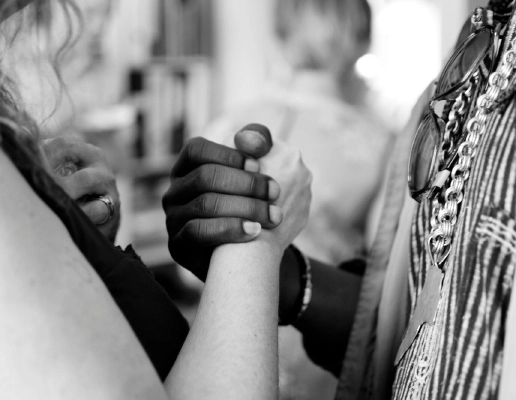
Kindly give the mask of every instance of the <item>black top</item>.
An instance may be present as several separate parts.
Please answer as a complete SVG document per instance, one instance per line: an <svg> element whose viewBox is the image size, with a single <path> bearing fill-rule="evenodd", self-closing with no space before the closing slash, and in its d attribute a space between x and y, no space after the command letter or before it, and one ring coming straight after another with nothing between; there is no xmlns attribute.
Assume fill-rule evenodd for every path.
<svg viewBox="0 0 516 400"><path fill-rule="evenodd" d="M61 220L67 229L72 239L102 280L134 331L162 380L167 376L180 350L188 332L188 324L161 286L156 281L150 272L130 247L125 252L111 244L100 232L69 196L54 181L42 165L32 140L26 140L13 133L12 129L4 124L0 124L0 144L4 151L35 192Z"/></svg>

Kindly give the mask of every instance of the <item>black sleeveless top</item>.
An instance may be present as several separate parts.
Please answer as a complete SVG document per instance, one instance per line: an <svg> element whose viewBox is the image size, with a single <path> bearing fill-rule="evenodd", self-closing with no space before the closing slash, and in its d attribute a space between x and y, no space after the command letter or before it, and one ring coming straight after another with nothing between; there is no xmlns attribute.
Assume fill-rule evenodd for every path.
<svg viewBox="0 0 516 400"><path fill-rule="evenodd" d="M61 187L57 185L42 165L36 149L31 140L25 141L8 126L0 123L0 146L23 176L34 191L61 220L67 229L72 239L102 280L134 331L162 380L166 378L180 350L188 332L188 324L166 293L136 254L129 248L125 252L111 244L97 229L89 219Z"/></svg>

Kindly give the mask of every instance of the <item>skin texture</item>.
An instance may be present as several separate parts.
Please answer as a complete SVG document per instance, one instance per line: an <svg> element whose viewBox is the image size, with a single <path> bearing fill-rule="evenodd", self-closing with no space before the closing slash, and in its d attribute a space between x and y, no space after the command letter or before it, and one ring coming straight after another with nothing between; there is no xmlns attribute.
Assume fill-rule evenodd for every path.
<svg viewBox="0 0 516 400"><path fill-rule="evenodd" d="M309 355L316 363L338 375L351 328L361 284L361 277L311 259L313 288L311 304L301 318L296 321L295 327L303 333L304 344ZM189 167L184 170L194 171L202 165L208 164L214 169L214 163L233 168L232 180L223 181L219 186L203 184L200 188L190 183L182 186L176 196L185 195L193 191L207 193L218 198L220 202L240 202L245 194L234 189L244 184L234 181L239 179L244 181L245 176L239 173L243 168L243 160L229 164L227 154L236 154L235 157L258 156L273 150L277 143L271 148L272 141L263 136L269 132L266 128L254 125L250 130L248 126L235 135L235 144L240 151L236 151L207 141L198 141L190 142L188 151L183 153L175 168ZM213 253L214 243L244 242L255 239L247 237L242 230L240 220L229 213L224 214L215 210L213 219L214 229L206 236L202 230L191 230L187 236L179 233L189 224L193 224L200 215L199 210L194 210L185 218L174 212L167 212L167 225L175 229L169 229L169 248L173 257L186 268L197 272L198 277L206 274L209 266L208 261ZM300 276L302 268L297 257L287 248L282 257L280 272L280 293L279 314L283 316L296 314L299 295L302 289ZM283 170L279 162L261 170L277 179L283 195L293 183L281 178ZM286 163L292 155L286 149L282 149L278 154ZM257 199L248 195L244 200L252 204ZM253 221L254 216L249 212L246 217ZM206 148L215 150L202 152ZM268 231L264 229L259 237ZM172 177L172 187L176 178ZM225 193L222 197L217 191ZM242 149L246 150L249 154L243 153ZM198 248L193 252L189 249Z"/></svg>
<svg viewBox="0 0 516 400"><path fill-rule="evenodd" d="M58 137L58 138L43 140L42 145L50 172L55 180L73 200L77 202L81 208L109 241L114 242L120 223L120 200L114 174L102 150L73 137ZM112 218L103 223L109 214L106 204L99 200L94 200L94 196L107 196L114 202L115 212Z"/></svg>
<svg viewBox="0 0 516 400"><path fill-rule="evenodd" d="M196 399L203 398L216 399L240 398L258 399L277 397L277 319L279 262L285 247L306 223L310 198L310 175L297 155L291 151L286 159L269 157L269 164L283 169L285 182L294 183L277 201L283 212L283 222L280 228L270 230L251 243L235 244L220 247L215 252L200 307L187 341L164 388L129 326L102 283L72 242L64 226L30 188L2 151L0 151L0 183L6 190L0 192L0 268L3 278L0 282L0 312L3 317L4 328L0 335L3 356L0 361L0 376L5 384L0 386L0 397L4 399L29 399L37 397L59 399ZM13 203L12 196L22 199Z"/></svg>
<svg viewBox="0 0 516 400"><path fill-rule="evenodd" d="M232 387L230 391L221 394L220 399L276 399L278 374L277 365L277 315L279 291L279 265L284 250L306 224L311 196L310 188L311 176L301 160L299 153L278 143L269 154L260 161L263 172L282 170L281 176L277 176L278 183L285 189L275 203L283 210L283 220L279 226L270 230L263 230L257 238L249 243L229 244L220 246L213 252L204 291L194 325L188 338L179 357L187 366L180 369L174 368L166 383L166 387L179 398L211 398L215 395L209 378L215 377L218 386ZM257 363L248 361L251 354L260 354L261 362ZM222 371L220 366L234 365L239 367L228 371ZM182 383L183 390L175 390ZM212 359L207 354L216 354Z"/></svg>
<svg viewBox="0 0 516 400"><path fill-rule="evenodd" d="M253 240L260 230L249 230L248 220L259 224L261 228L270 229L276 227L282 220L281 210L273 204L280 197L280 190L277 182L265 174L259 172L260 166L254 158L240 151L216 144L201 138L194 138L185 144L176 163L172 169L170 187L163 199L163 207L167 216L166 223L169 236L169 250L174 259L202 280L206 279L208 262L214 249L217 245L228 243L241 243ZM264 126L260 131L251 131L258 135L268 134L270 143L270 135ZM238 135L249 135L248 130L244 129ZM258 143L262 144L263 140L259 136Z"/></svg>

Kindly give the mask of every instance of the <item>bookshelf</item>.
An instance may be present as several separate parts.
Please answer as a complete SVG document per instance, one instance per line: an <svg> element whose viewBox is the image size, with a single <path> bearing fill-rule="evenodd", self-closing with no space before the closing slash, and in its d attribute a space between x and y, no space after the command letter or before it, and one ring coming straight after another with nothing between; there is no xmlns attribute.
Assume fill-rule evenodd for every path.
<svg viewBox="0 0 516 400"><path fill-rule="evenodd" d="M208 0L153 0L153 7L156 35L150 46L148 59L129 68L127 75L127 91L122 101L135 109L132 144L128 150L129 163L126 168L122 198L128 199L124 212L124 218L119 236L127 243L131 242L148 267L157 267L172 263L167 246L168 238L165 225L165 218L160 201L169 184L169 173L184 142L194 136L198 136L211 117L211 98L213 31L212 2Z"/></svg>

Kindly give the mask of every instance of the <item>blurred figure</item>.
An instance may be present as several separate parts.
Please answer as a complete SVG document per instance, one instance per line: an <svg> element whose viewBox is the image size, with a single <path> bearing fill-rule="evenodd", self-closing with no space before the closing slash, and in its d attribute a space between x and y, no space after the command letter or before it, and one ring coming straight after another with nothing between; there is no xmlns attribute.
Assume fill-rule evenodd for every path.
<svg viewBox="0 0 516 400"><path fill-rule="evenodd" d="M307 226L294 243L310 257L336 266L343 260L363 257L367 246L368 227L374 225L369 217L373 200L381 184L380 179L392 137L367 108L367 86L355 73L355 63L369 49L371 34L371 11L366 0L277 0L275 12L275 32L283 55L289 67L289 77L280 84L276 84L254 103L245 105L217 119L207 131L207 138L228 144L233 139L227 135L246 123L254 121L268 126L275 140L282 140L299 149L305 163L313 173L311 213ZM291 328L284 328L280 336L280 380L282 399L333 399L337 381L328 374L309 363L300 344L299 333Z"/></svg>
<svg viewBox="0 0 516 400"><path fill-rule="evenodd" d="M391 137L367 108L367 87L354 71L355 61L367 52L370 43L371 13L367 0L281 0L276 3L275 30L284 56L290 67L290 77L281 84L276 84L254 103L245 105L221 117L209 127L206 134L209 139L221 142L230 140L227 135L245 122L255 121L269 126L274 139L282 140L300 149L306 164L313 173L313 200L310 219L306 228L295 243L310 256L334 265L344 259L364 256L367 221L372 201L379 187L379 179Z"/></svg>

